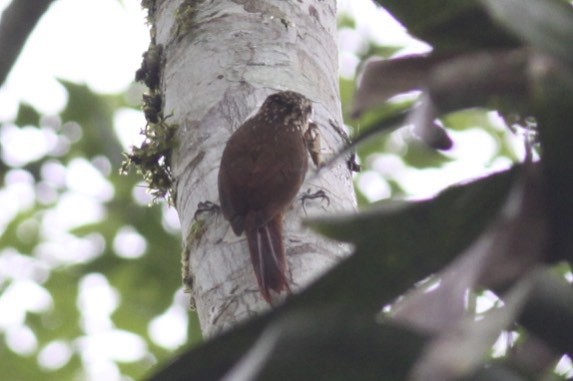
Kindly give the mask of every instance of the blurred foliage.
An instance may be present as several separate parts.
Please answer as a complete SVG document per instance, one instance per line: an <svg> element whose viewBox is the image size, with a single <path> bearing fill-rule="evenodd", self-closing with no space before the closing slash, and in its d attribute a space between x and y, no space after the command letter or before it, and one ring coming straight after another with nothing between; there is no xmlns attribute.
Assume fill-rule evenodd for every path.
<svg viewBox="0 0 573 381"><path fill-rule="evenodd" d="M134 379L140 378L152 364L166 360L173 349L163 347L151 339L149 331L151 321L161 315L173 304L182 304L181 298L174 298L181 285L179 260L180 244L178 232L164 228L166 207L159 204L151 206L140 201L144 189L137 175L119 176L123 149L114 130L113 119L116 111L127 108L139 109L139 105L130 103L125 94L105 95L94 93L86 86L61 80L70 100L58 117L44 117L30 105L22 104L13 123L19 127L32 126L53 131L62 149L54 149L38 159L13 168L8 167L6 177L16 173L30 173L33 180L30 186L36 193L31 205L19 211L5 227L0 242L0 260L4 266L10 263L9 258L20 261L29 258L31 276L22 275L23 270L12 271L5 269L0 277L0 301L11 287L32 280L49 296L49 307L36 311L24 311L24 320L0 329L0 365L7 380L59 380L88 379L89 360L86 356L86 342L99 334L125 331L133 333L143 340L144 350L135 361L117 362L120 372ZM55 231L50 224L61 200L78 192L70 187L69 164L82 157L100 173L113 190L113 197L108 200L99 200L96 195L92 200L102 208L103 216L93 222L72 227L66 231ZM79 288L82 281L92 274L103 274L120 301L111 312L111 325L99 333L94 332L81 309ZM114 248L114 241L123 227L130 227L145 240L146 250L140 257L128 258L118 255ZM53 370L43 369L37 362L44 348L52 342L64 342L71 353L71 358ZM6 344L8 337L22 327L29 327L37 344L26 356L15 354ZM189 342L198 340L200 335L196 320L188 325L194 329L180 334L184 337L189 335ZM56 166L63 169L64 182L55 183L50 168ZM86 301L95 305L109 303L105 299ZM51 194L48 202L41 197L44 193ZM3 183L10 187L11 182L4 178ZM81 204L75 213L83 214ZM191 312L190 320L196 319Z"/></svg>

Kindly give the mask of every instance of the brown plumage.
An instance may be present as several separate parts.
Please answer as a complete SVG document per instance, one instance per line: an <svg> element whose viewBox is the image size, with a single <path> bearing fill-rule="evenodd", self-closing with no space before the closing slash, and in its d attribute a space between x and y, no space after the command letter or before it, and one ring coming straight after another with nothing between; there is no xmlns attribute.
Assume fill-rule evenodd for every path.
<svg viewBox="0 0 573 381"><path fill-rule="evenodd" d="M308 162L306 145L304 137L312 110L310 101L299 93L288 91L271 94L265 101L258 112L239 127L229 139L223 152L218 180L221 209L225 218L229 220L236 236L246 232L251 259L262 296L271 304L271 290L279 293L284 290L290 291L288 280L282 229L283 214L293 201L301 186L307 171Z"/></svg>

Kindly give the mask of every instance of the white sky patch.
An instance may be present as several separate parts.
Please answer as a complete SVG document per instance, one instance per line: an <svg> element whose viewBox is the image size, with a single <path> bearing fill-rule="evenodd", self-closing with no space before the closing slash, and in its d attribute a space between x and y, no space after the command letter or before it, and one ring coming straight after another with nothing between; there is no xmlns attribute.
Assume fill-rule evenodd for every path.
<svg viewBox="0 0 573 381"><path fill-rule="evenodd" d="M86 373L85 380L99 380L103 379L113 381L122 379L119 369L115 361L122 362L132 362L140 360L147 355L147 345L142 337L127 331L116 329L111 319L111 315L117 308L120 302L120 295L110 284L107 278L103 274L93 273L83 277L79 284L79 291L77 303L81 316L81 325L86 335L77 339L73 344L78 348Z"/></svg>
<svg viewBox="0 0 573 381"><path fill-rule="evenodd" d="M339 60L339 75L344 78L351 79L356 75L357 68L360 63L359 54L363 54L368 47L369 43L360 32L355 29L347 28L341 28L338 32Z"/></svg>
<svg viewBox="0 0 573 381"><path fill-rule="evenodd" d="M162 215L162 225L165 230L171 233L178 233L180 230L180 222L178 214L174 207L170 207L167 203L163 203L161 207L163 212Z"/></svg>
<svg viewBox="0 0 573 381"><path fill-rule="evenodd" d="M355 29L349 28L341 28L338 33L338 47L340 51L345 52L351 52L356 54L364 52L368 48L369 44L368 40L365 40L363 35L359 34L361 33Z"/></svg>
<svg viewBox="0 0 573 381"><path fill-rule="evenodd" d="M58 191L54 187L54 186L43 181L39 181L34 188L36 196L36 200L39 204L44 205L51 205L57 202L58 198Z"/></svg>
<svg viewBox="0 0 573 381"><path fill-rule="evenodd" d="M131 109L125 108L117 110L114 116L114 127L117 135L123 148L127 150L132 146L138 146L144 141L144 136L140 133L146 122L143 112Z"/></svg>
<svg viewBox="0 0 573 381"><path fill-rule="evenodd" d="M360 63L359 57L354 54L349 52L340 51L339 56L339 75L346 79L351 79L355 76L358 66Z"/></svg>
<svg viewBox="0 0 573 381"><path fill-rule="evenodd" d="M93 233L81 238L74 235L56 230L55 235L37 245L33 253L36 257L44 261L52 266L69 265L85 263L89 262L101 255L105 247L105 240L99 233Z"/></svg>
<svg viewBox="0 0 573 381"><path fill-rule="evenodd" d="M28 327L23 325L7 330L5 334L5 338L7 346L14 352L18 354L23 356L27 356L33 354L36 350L38 346L38 342L35 333Z"/></svg>
<svg viewBox="0 0 573 381"><path fill-rule="evenodd" d="M146 183L142 181L135 186L132 191L132 198L138 205L143 206L149 206L153 202L153 198L149 192L148 187Z"/></svg>
<svg viewBox="0 0 573 381"><path fill-rule="evenodd" d="M483 166L488 164L493 156L497 153L498 148L496 143L487 132L481 129L475 128L474 128L463 131L456 131L448 130L448 133L454 142L453 146L450 150L446 151L446 155L453 157L457 160L462 160L471 157L472 161L476 161L476 165Z"/></svg>
<svg viewBox="0 0 573 381"><path fill-rule="evenodd" d="M9 287L14 299L19 299L19 307L23 309L27 312L40 313L47 311L53 307L53 301L50 293L35 282L28 280L21 280L12 283Z"/></svg>
<svg viewBox="0 0 573 381"><path fill-rule="evenodd" d="M376 44L399 47L397 55L402 55L425 52L431 50L428 45L414 38L408 34L405 28L386 11L369 0L338 0L339 14L348 14L356 20L356 28L341 28L338 33L339 55L339 73L342 77L350 79L355 76L357 67L360 63L359 55L363 54L371 42Z"/></svg>
<svg viewBox="0 0 573 381"><path fill-rule="evenodd" d="M66 184L70 190L79 194L92 197L97 200L103 202L111 200L114 195L114 189L108 180L103 177L100 171L95 168L91 163L82 158L72 159L68 166L66 174Z"/></svg>
<svg viewBox="0 0 573 381"><path fill-rule="evenodd" d="M493 358L498 358L506 355L509 348L515 344L520 335L514 331L509 332L507 331L503 331L498 338L494 344L492 350L492 354L491 354Z"/></svg>
<svg viewBox="0 0 573 381"><path fill-rule="evenodd" d="M563 355L557 364L555 368L556 372L561 375L567 378L573 377L573 363L570 357L566 355Z"/></svg>
<svg viewBox="0 0 573 381"><path fill-rule="evenodd" d="M394 174L404 170L406 166L398 155L389 153L382 153L378 154L374 154L368 159L372 161L371 165L374 170L381 175L385 177L392 177Z"/></svg>
<svg viewBox="0 0 573 381"><path fill-rule="evenodd" d="M96 334L83 337L78 342L82 348L85 356L90 360L95 361L108 360L123 362L133 362L142 359L146 354L147 350L147 346L145 342L140 336L124 330L113 329Z"/></svg>
<svg viewBox="0 0 573 381"><path fill-rule="evenodd" d="M464 131L448 131L454 142L454 147L444 153L454 159L439 168L431 168L421 169L406 167L392 175L402 186L407 193L417 198L425 198L433 196L450 185L479 178L493 172L508 168L512 163L506 160L495 162L496 166L492 167L492 158L497 151L497 146L494 140L484 131L476 128Z"/></svg>
<svg viewBox="0 0 573 381"><path fill-rule="evenodd" d="M59 369L66 365L69 361L73 353L71 346L66 341L57 340L49 343L43 348L38 355L38 364L44 369L51 371Z"/></svg>
<svg viewBox="0 0 573 381"><path fill-rule="evenodd" d="M53 302L49 293L35 282L19 280L14 281L5 288L0 296L0 311L3 311L0 315L0 330L8 331L12 329L19 329L24 326L26 314L30 312L40 313L46 311L53 306Z"/></svg>
<svg viewBox="0 0 573 381"><path fill-rule="evenodd" d="M39 76L33 72L32 76L34 79L19 78L26 75L22 66L15 66L11 73L17 73L9 75L2 87L0 89L0 103L3 107L0 108L0 120L12 120L16 115L20 101L33 105L34 108L42 113L56 113L62 110L67 102L67 94L63 86L52 77L46 76ZM18 72L22 69L22 73Z"/></svg>
<svg viewBox="0 0 573 381"><path fill-rule="evenodd" d="M174 350L187 342L187 334L188 314L186 309L182 306L174 304L170 307L162 314L153 319L149 325L149 334L151 338L157 345L170 350Z"/></svg>
<svg viewBox="0 0 573 381"><path fill-rule="evenodd" d="M91 164L101 175L105 177L110 176L115 169L113 168L111 163L109 159L105 156L101 155L98 155L91 160ZM107 181L106 179L106 183L108 183Z"/></svg>
<svg viewBox="0 0 573 381"><path fill-rule="evenodd" d="M391 194L391 190L389 186L385 180L377 173L373 171L365 171L359 175L358 180L358 185L363 194L367 197L369 201L373 202L377 201L381 199L388 198Z"/></svg>
<svg viewBox="0 0 573 381"><path fill-rule="evenodd" d="M66 231L84 225L101 221L105 216L105 210L101 203L92 197L71 192L62 193L58 203L54 207L46 212L43 221L43 231L57 233L62 231ZM50 233L44 236L49 237Z"/></svg>
<svg viewBox="0 0 573 381"><path fill-rule="evenodd" d="M415 39L407 33L406 29L385 10L381 7L376 5L373 1L363 0L339 0L338 5L339 13L347 13L354 17L357 22L356 29L364 38L369 39L380 45L399 46L405 46L401 49L400 54L417 53L429 50L429 46L421 41Z"/></svg>
<svg viewBox="0 0 573 381"><path fill-rule="evenodd" d="M40 159L53 149L58 142L58 138L54 131L50 129L31 127L23 127L21 128L11 124L4 124L0 130L0 139L2 146L2 161L11 166L22 166L32 161Z"/></svg>
<svg viewBox="0 0 573 381"><path fill-rule="evenodd" d="M117 364L110 360L102 354L98 357L95 353L96 350L102 350L102 348L98 348L90 345L80 340L79 344L81 351L82 362L84 363L84 369L85 375L81 378L86 381L99 381L103 380L110 381L122 381L126 380L122 376L119 368ZM92 347L96 348L95 350L91 350Z"/></svg>
<svg viewBox="0 0 573 381"><path fill-rule="evenodd" d="M488 290L484 290L476 299L476 306L475 314L481 314L485 313L491 309L498 306L502 303L500 299L492 292Z"/></svg>
<svg viewBox="0 0 573 381"><path fill-rule="evenodd" d="M127 259L133 259L141 257L147 249L147 241L142 235L138 233L134 227L130 226L125 226L120 228L115 237L113 243L113 248L115 252L119 257Z"/></svg>
<svg viewBox="0 0 573 381"><path fill-rule="evenodd" d="M55 78L61 78L79 83L85 83L94 91L106 93L115 93L123 90L134 80L134 74L141 62L141 55L147 48L149 41L149 34L145 19L145 14L138 1L97 0L59 0L53 4L35 28L7 80L6 84L0 91L0 103L8 105L0 111L0 119L7 119L15 115L18 100L25 100L43 113L56 113L63 108L67 100L65 91Z"/></svg>
<svg viewBox="0 0 573 381"><path fill-rule="evenodd" d="M48 160L42 164L40 171L41 176L46 182L55 187L61 189L65 186L66 178L66 167L60 162L56 160Z"/></svg>
<svg viewBox="0 0 573 381"><path fill-rule="evenodd" d="M0 208L2 212L0 214L0 237L8 225L18 213L29 209L34 205L35 195L33 187L33 180L30 174L21 170L11 170L6 174L4 187L0 189Z"/></svg>
<svg viewBox="0 0 573 381"><path fill-rule="evenodd" d="M82 317L82 325L84 330L88 335L110 330L113 326L111 319L111 315L119 305L120 299L118 292L110 285L106 277L102 274L96 273L92 273L83 277L79 284L79 291L77 305Z"/></svg>
<svg viewBox="0 0 573 381"><path fill-rule="evenodd" d="M27 280L14 280L5 288L0 296L0 331L4 334L6 345L14 352L25 357L37 351L38 341L34 333L25 323L27 313L42 313L53 307L53 302L50 294L42 287L33 281ZM5 259L5 255L2 255L1 259Z"/></svg>
<svg viewBox="0 0 573 381"><path fill-rule="evenodd" d="M10 247L3 249L0 253L0 288L2 287L4 282L8 282L10 280L29 280L36 284L42 283L47 280L50 270L47 264L31 256L19 253L16 249Z"/></svg>
<svg viewBox="0 0 573 381"><path fill-rule="evenodd" d="M9 294L6 297L7 288L0 297L0 308L2 312L0 315L0 331L6 331L13 328L22 326L25 320L26 316L26 312L24 309L16 307L19 300L14 297L14 293ZM18 298L22 298L22 295L17 295Z"/></svg>

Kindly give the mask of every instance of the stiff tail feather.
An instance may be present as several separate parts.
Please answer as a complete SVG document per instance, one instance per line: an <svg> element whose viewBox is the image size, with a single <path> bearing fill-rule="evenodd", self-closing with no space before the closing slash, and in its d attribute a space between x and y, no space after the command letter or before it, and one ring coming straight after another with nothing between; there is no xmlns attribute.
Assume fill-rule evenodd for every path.
<svg viewBox="0 0 573 381"><path fill-rule="evenodd" d="M270 293L270 289L278 293L286 289L290 294L290 289L286 273L287 268L282 233L282 216L279 215L262 227L250 226L246 226L246 233L249 246L249 250L257 281L262 295L267 302L271 303L272 299Z"/></svg>

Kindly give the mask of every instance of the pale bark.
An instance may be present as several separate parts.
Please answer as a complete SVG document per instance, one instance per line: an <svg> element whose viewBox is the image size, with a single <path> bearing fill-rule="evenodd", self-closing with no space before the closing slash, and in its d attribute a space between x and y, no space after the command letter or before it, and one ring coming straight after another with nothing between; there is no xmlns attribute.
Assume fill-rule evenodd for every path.
<svg viewBox="0 0 573 381"><path fill-rule="evenodd" d="M217 176L222 151L230 134L253 113L257 110L267 95L282 90L292 90L302 93L313 102L313 119L320 128L323 155L329 156L342 146L343 139L339 132L342 125L338 83L335 0L246 0L240 1L218 0L193 2L194 12L191 29L185 35L176 37L175 13L182 2L166 0L158 3L155 21L157 43L164 46L165 56L162 85L165 114L173 113L167 122L179 124L178 143L173 156L173 175L176 181L176 207L180 217L184 242L184 273L192 291L204 336L211 336L269 307L260 295L250 261L245 236L236 237L220 213L206 212L193 219L199 203L209 201L218 204ZM300 192L323 190L331 201L316 199L305 202L304 209L298 197L285 217L285 240L292 290L297 291L349 253L348 247L324 239L301 226L301 219L308 216L354 209L355 200L350 171L342 160L317 175L310 171Z"/></svg>

